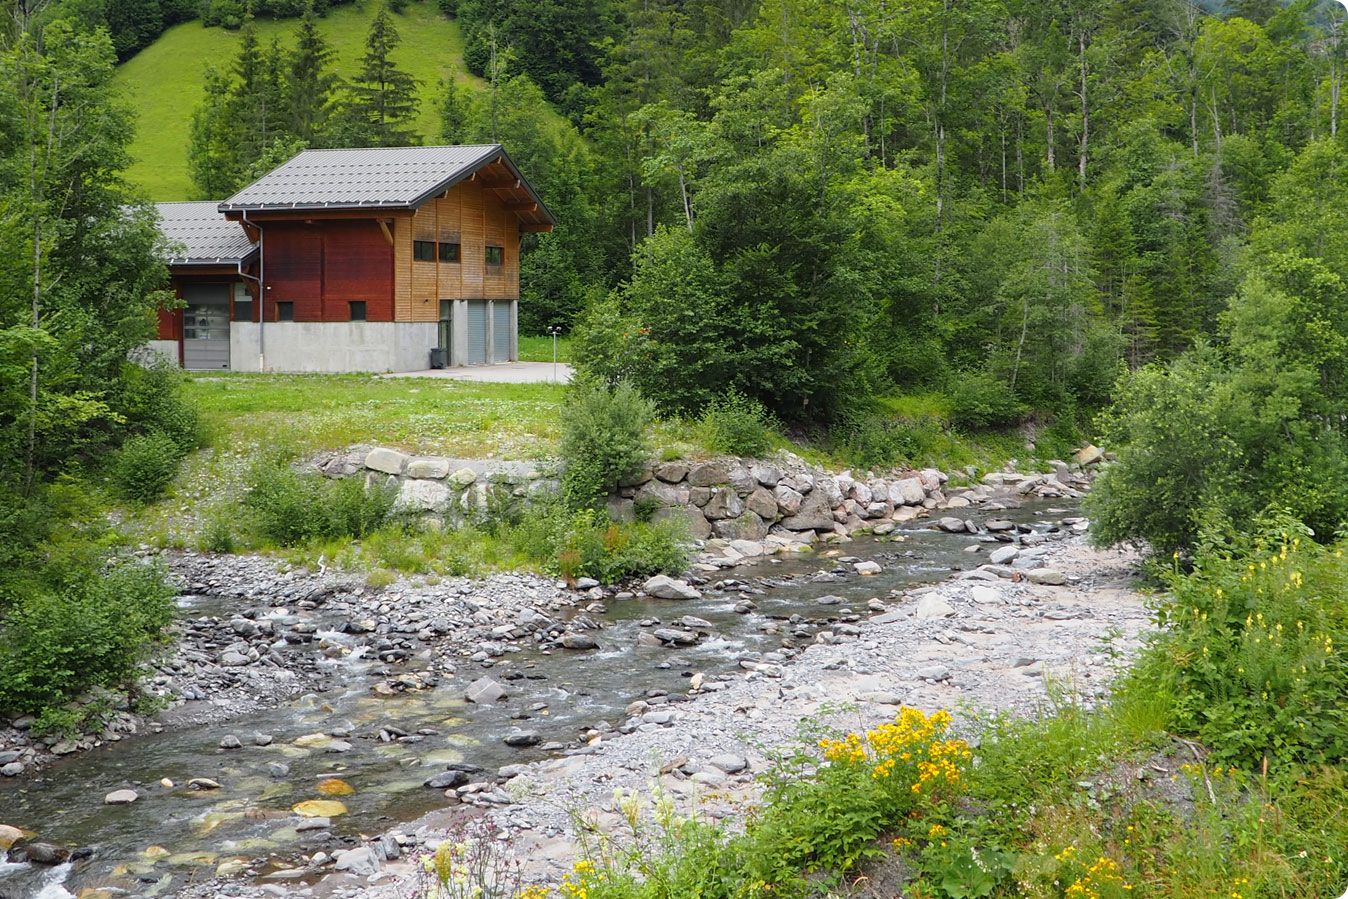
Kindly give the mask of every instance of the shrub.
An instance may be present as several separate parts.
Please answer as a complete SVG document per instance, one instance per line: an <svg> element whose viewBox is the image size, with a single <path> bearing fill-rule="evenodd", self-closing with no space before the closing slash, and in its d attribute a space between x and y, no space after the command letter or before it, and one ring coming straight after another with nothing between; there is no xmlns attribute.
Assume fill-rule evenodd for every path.
<svg viewBox="0 0 1348 899"><path fill-rule="evenodd" d="M1030 410L1016 397L1005 381L985 372L962 373L949 390L951 402L951 422L958 426L975 430L1009 427L1022 423Z"/></svg>
<svg viewBox="0 0 1348 899"><path fill-rule="evenodd" d="M574 513L565 523L564 529L555 539L555 556L549 561L566 578L592 577L605 583L612 583L626 578L645 577L661 573L678 574L687 568L689 543L686 530L681 521L672 518L653 522L617 523L609 521L602 513L587 509Z"/></svg>
<svg viewBox="0 0 1348 899"><path fill-rule="evenodd" d="M732 388L705 406L700 419L700 428L703 439L712 452L758 458L771 449L775 420L761 403Z"/></svg>
<svg viewBox="0 0 1348 899"><path fill-rule="evenodd" d="M562 481L564 497L568 505L577 509L595 507L616 488L622 479L639 471L650 457L651 447L646 432L653 418L653 406L628 384L623 383L611 388L591 379L581 379L571 384L562 414L560 453L564 466Z"/></svg>
<svg viewBox="0 0 1348 899"><path fill-rule="evenodd" d="M320 475L298 472L280 459L260 461L254 468L252 485L244 499L244 506L251 511L255 528L262 539L275 545L289 547L316 540L345 537L364 538L391 520L396 497L393 491L366 486L358 477L332 481Z"/></svg>
<svg viewBox="0 0 1348 899"><path fill-rule="evenodd" d="M172 441L176 448L178 457L184 457L201 446L205 435L196 410L183 396L182 386L185 375L177 368L162 360L156 360L146 365L127 363L124 375L120 408L132 432L159 432Z"/></svg>
<svg viewBox="0 0 1348 899"><path fill-rule="evenodd" d="M863 469L880 469L892 467L902 462L915 464L928 454L940 431L940 424L933 419L925 418L912 419L891 417L878 410L865 411L853 410L831 425L829 431L829 442L834 453L840 456L852 467Z"/></svg>
<svg viewBox="0 0 1348 899"><path fill-rule="evenodd" d="M391 519L396 498L396 491L367 486L360 478L352 477L329 482L325 491L328 510L332 520L332 531L334 536L366 537Z"/></svg>
<svg viewBox="0 0 1348 899"><path fill-rule="evenodd" d="M163 628L173 619L173 592L161 570L130 561L105 565L88 564L63 573L60 582L40 586L19 599L0 625L0 708L19 714L34 713L62 704L90 687L124 688L134 681L139 665L164 638Z"/></svg>
<svg viewBox="0 0 1348 899"><path fill-rule="evenodd" d="M132 502L149 503L161 497L176 476L182 457L175 442L163 433L153 432L129 438L115 456L111 474L112 484L118 495Z"/></svg>
<svg viewBox="0 0 1348 899"><path fill-rule="evenodd" d="M227 554L235 552L236 546L236 538L233 522L228 507L212 509L206 516L200 543L201 549L207 552Z"/></svg>

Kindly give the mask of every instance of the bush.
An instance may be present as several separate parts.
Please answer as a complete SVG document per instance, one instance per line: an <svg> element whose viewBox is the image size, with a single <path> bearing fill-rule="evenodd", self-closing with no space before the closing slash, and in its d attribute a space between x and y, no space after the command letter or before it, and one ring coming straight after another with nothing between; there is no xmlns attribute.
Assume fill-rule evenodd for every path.
<svg viewBox="0 0 1348 899"><path fill-rule="evenodd" d="M951 422L957 426L977 430L1015 426L1025 420L1029 410L1015 395L1005 382L986 372L973 372L960 375L950 390L951 408Z"/></svg>
<svg viewBox="0 0 1348 899"><path fill-rule="evenodd" d="M652 405L629 384L623 383L611 388L591 379L581 379L571 384L562 414L560 454L564 467L562 481L564 498L569 506L576 509L597 507L607 495L617 488L622 479L638 472L651 456L651 446L646 433L654 414Z"/></svg>
<svg viewBox="0 0 1348 899"><path fill-rule="evenodd" d="M159 432L174 443L179 458L184 457L204 444L204 432L196 410L182 395L184 374L177 368L162 360L156 360L146 365L128 363L124 374L120 409L131 431L147 433Z"/></svg>
<svg viewBox="0 0 1348 899"><path fill-rule="evenodd" d="M762 404L732 388L705 406L700 419L700 430L704 441L712 452L749 457L760 457L771 449L776 421Z"/></svg>
<svg viewBox="0 0 1348 899"><path fill-rule="evenodd" d="M163 629L173 618L173 592L161 570L136 563L122 562L109 565L87 565L66 573L59 583L45 584L20 598L0 624L0 708L18 714L35 713L60 705L91 687L126 688L134 681L139 665L164 638Z"/></svg>
<svg viewBox="0 0 1348 899"><path fill-rule="evenodd" d="M558 573L567 578L592 577L605 583L613 583L626 578L648 577L657 574L679 574L687 568L689 542L686 529L678 519L672 518L654 522L616 523L608 521L603 514L587 509L575 513L568 521L556 544L555 564Z"/></svg>
<svg viewBox="0 0 1348 899"><path fill-rule="evenodd" d="M393 491L366 486L359 478L329 480L321 475L298 472L281 460L261 461L254 469L252 486L244 498L244 506L251 511L256 532L264 541L283 547L295 546L315 540L348 537L360 539L367 536L391 520L396 496Z"/></svg>
<svg viewBox="0 0 1348 899"><path fill-rule="evenodd" d="M176 443L168 436L159 431L130 437L116 454L111 473L112 484L117 494L129 501L147 504L161 498L176 476L182 458Z"/></svg>
<svg viewBox="0 0 1348 899"><path fill-rule="evenodd" d="M881 469L893 467L901 463L918 464L931 450L940 433L940 423L930 418L907 419L889 416L878 410L868 411L855 410L846 414L829 427L829 441L832 451L852 467L862 469Z"/></svg>
<svg viewBox="0 0 1348 899"><path fill-rule="evenodd" d="M1172 688L1174 729L1197 736L1222 761L1253 769L1265 759L1303 764L1340 763L1348 758L1348 670L1342 663L1340 647L1348 644L1342 609L1348 604L1348 566L1341 547L1318 546L1301 523L1282 516L1263 520L1253 537L1239 536L1200 547L1191 575L1173 569L1165 579L1169 591L1158 617L1167 627L1156 636L1132 677L1140 685L1158 681Z"/></svg>

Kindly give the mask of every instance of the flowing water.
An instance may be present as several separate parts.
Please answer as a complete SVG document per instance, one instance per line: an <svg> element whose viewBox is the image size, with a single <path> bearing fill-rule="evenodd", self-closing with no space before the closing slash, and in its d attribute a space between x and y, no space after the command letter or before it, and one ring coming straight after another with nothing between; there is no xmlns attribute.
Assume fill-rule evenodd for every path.
<svg viewBox="0 0 1348 899"><path fill-rule="evenodd" d="M331 820L334 834L372 834L446 804L441 790L424 788L423 781L452 763L470 763L493 773L500 766L546 756L545 750L509 748L501 739L516 728L529 729L546 741L568 742L599 721L619 724L628 703L653 691L684 692L692 672L721 673L733 670L746 653L778 650L784 635L764 633L773 618L786 632L819 630L825 616L866 612L867 599L942 579L954 570L976 567L987 555L964 550L980 538L942 533L915 523L885 538L861 538L837 548L845 556L879 561L884 571L873 577L848 576L851 566L814 554L759 562L718 575L746 583L693 601L609 601L596 651L581 653L527 649L509 654L487 673L509 685L509 700L484 707L463 701L463 687L478 674L468 666L433 689L382 698L370 692L375 664L352 654L330 662L344 687L304 697L234 721L136 736L49 764L38 776L0 784L0 822L35 831L44 840L70 847L92 847L93 858L52 868L0 862L0 899L66 897L64 890L105 883L146 896L167 895L191 880L213 876L217 865L230 858L284 857L298 853L302 836L290 807L310 799L337 799L349 812ZM715 633L695 646L673 649L636 646L642 619L672 621L686 614L712 622ZM995 514L1045 531L1076 509L1058 500ZM186 600L186 616L229 615L235 608L230 600L197 597ZM131 806L106 806L103 795L129 784L141 794ZM413 738L385 743L369 737L390 724ZM329 752L326 736L347 732L350 751ZM193 777L216 780L222 789L193 791L185 786ZM758 609L746 616L733 611L747 589ZM221 750L218 742L228 733L240 736L244 749ZM330 778L340 780L353 792L329 796ZM320 638L349 642L350 636L323 630L320 609ZM257 732L275 735L269 747L250 745ZM842 599L825 607L815 601L827 593Z"/></svg>

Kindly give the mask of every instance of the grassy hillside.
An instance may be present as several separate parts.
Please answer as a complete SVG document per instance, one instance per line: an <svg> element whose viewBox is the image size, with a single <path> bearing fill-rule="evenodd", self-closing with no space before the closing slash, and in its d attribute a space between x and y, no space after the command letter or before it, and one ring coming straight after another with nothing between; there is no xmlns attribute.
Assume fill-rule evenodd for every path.
<svg viewBox="0 0 1348 899"><path fill-rule="evenodd" d="M120 67L115 80L139 112L137 135L131 149L136 161L127 176L155 201L188 200L192 188L187 165L187 147L191 115L203 96L203 66L208 63L227 69L237 52L238 34L218 27L204 28L198 20L172 27L154 43ZM462 73L462 40L457 24L440 15L431 3L416 2L395 19L402 41L394 57L398 65L420 80L419 129L424 136L433 136L439 126L434 101L439 79L453 69ZM335 51L334 68L343 78L353 75L358 68L368 26L378 7L373 1L335 8L321 23L325 39ZM277 37L288 48L298 20L279 21L259 20L259 32L264 44Z"/></svg>

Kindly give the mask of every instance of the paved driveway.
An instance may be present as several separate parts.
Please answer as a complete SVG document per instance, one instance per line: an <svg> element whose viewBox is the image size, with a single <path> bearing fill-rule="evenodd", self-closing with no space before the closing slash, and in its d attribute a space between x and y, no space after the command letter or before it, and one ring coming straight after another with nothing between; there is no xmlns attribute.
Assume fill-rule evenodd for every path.
<svg viewBox="0 0 1348 899"><path fill-rule="evenodd" d="M387 374L383 377L409 377L434 378L481 382L512 383L567 383L573 374L570 365L560 363L555 366L550 362L514 362L490 365L469 366Z"/></svg>

